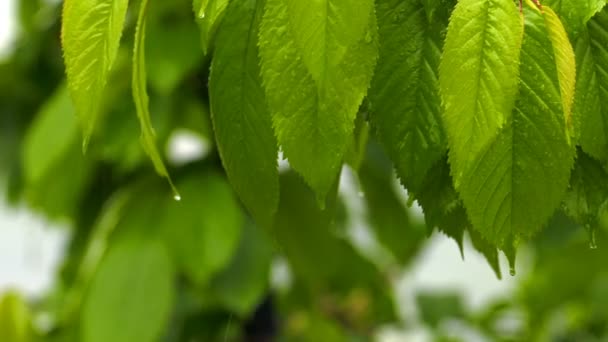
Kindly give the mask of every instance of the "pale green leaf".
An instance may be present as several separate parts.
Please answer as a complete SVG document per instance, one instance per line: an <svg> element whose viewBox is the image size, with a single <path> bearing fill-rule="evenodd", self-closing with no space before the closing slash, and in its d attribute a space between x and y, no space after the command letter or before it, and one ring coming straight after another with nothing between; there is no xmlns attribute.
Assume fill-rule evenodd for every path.
<svg viewBox="0 0 608 342"><path fill-rule="evenodd" d="M372 0L325 0L312 2L307 0L267 0L260 33L260 51L263 80L278 142L292 166L316 192L318 200L324 198L331 187L340 169L346 150L351 142L356 115L370 83L378 51L376 41L377 30Z"/></svg>
<svg viewBox="0 0 608 342"><path fill-rule="evenodd" d="M166 211L166 215L162 223L162 227L169 243L170 249L176 263L192 282L201 286L205 285L212 275L219 271L229 263L238 246L243 220L243 215L232 190L224 178L217 174L211 172L207 172L200 175L186 177L178 183L184 199L178 202L168 197L164 205Z"/></svg>
<svg viewBox="0 0 608 342"><path fill-rule="evenodd" d="M23 166L26 182L30 184L38 183L66 154L71 152L74 144L78 138L78 128L73 107L66 86L60 86L50 98L37 115L35 120L31 125L27 133L23 147Z"/></svg>
<svg viewBox="0 0 608 342"><path fill-rule="evenodd" d="M214 41L216 31L221 22L227 6L229 4L229 0L193 0L193 7L197 22L200 31L201 45L204 53L207 54L210 50Z"/></svg>
<svg viewBox="0 0 608 342"><path fill-rule="evenodd" d="M379 139L395 164L399 178L404 186L415 195L419 191L429 168L440 159L446 149L445 135L441 126L441 101L439 96L437 75L447 19L437 16L433 22L428 22L423 5L421 1L379 0L377 5L380 51L378 63L369 93L371 108L370 119Z"/></svg>
<svg viewBox="0 0 608 342"><path fill-rule="evenodd" d="M89 288L82 315L82 342L133 342L157 342L168 323L173 295L173 277L171 261L164 245L156 239L143 237L119 240L110 249L101 264Z"/></svg>
<svg viewBox="0 0 608 342"><path fill-rule="evenodd" d="M102 100L109 74L117 54L129 0L66 0L63 5L62 26L62 41L68 84L77 114L84 129L84 140L83 145L85 149L93 131L102 106Z"/></svg>
<svg viewBox="0 0 608 342"><path fill-rule="evenodd" d="M560 86L553 47L542 14L530 10L525 12L526 23L521 55L520 93L514 111L506 117L505 127L479 152L469 154L467 168L459 174L461 181L456 183L456 188L460 193L473 227L489 242L511 252L511 246L540 230L554 212L565 193L573 160L573 147L570 143L560 95Z"/></svg>
<svg viewBox="0 0 608 342"><path fill-rule="evenodd" d="M146 72L145 51L146 24L147 20L148 0L142 0L138 17L135 36L133 60L132 90L138 118L140 122L141 130L141 135L140 137L143 148L150 158L158 174L167 179L174 193L176 199L181 198L173 184L156 145L156 135L150 118L149 101L147 90Z"/></svg>
<svg viewBox="0 0 608 342"><path fill-rule="evenodd" d="M443 120L448 139L450 151L450 162L457 189L463 181L464 174L473 156L480 154L498 135L501 130L507 125L513 109L516 96L522 31L522 17L513 1L509 0L460 0L451 17L440 67L439 78L440 87L444 108Z"/></svg>
<svg viewBox="0 0 608 342"><path fill-rule="evenodd" d="M269 227L277 207L279 194L277 162L277 144L272 127L271 117L267 107L259 73L259 61L257 43L257 35L263 7L263 1L244 0L232 2L229 6L224 19L217 33L218 39L214 53L209 84L211 112L219 151L227 174L231 183L245 205L259 224Z"/></svg>
<svg viewBox="0 0 608 342"><path fill-rule="evenodd" d="M575 119L579 127L579 141L583 150L590 155L605 164L608 160L608 10L603 10L590 20L585 30L581 31L575 45L578 72L577 87L574 108Z"/></svg>
<svg viewBox="0 0 608 342"><path fill-rule="evenodd" d="M552 44L558 73L558 78L560 86L560 92L564 114L568 129L572 129L572 121L571 116L575 90L576 72L576 65L574 52L569 40L568 36L562 23L553 10L547 6L543 6L543 16L545 20L545 24Z"/></svg>

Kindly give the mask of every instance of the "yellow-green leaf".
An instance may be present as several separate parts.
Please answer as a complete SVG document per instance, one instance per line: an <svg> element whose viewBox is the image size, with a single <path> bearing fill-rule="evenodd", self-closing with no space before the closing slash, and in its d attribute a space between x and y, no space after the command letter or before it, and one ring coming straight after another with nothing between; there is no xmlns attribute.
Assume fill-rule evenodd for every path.
<svg viewBox="0 0 608 342"><path fill-rule="evenodd" d="M132 91L137 113L141 127L141 140L143 148L152 161L157 173L167 179L174 193L175 199L181 199L173 184L156 145L156 135L150 118L149 101L147 90L145 52L145 38L147 14L148 0L142 0L140 7L136 29L133 62Z"/></svg>
<svg viewBox="0 0 608 342"><path fill-rule="evenodd" d="M83 146L85 150L101 110L103 95L109 74L117 54L129 0L65 0L63 5L62 40L69 89L73 100L76 111L84 130L84 139Z"/></svg>

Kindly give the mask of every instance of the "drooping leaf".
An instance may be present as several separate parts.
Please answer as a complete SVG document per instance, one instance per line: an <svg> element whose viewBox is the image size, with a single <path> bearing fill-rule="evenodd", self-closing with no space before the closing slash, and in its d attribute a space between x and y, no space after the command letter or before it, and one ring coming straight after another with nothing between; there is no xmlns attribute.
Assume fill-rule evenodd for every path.
<svg viewBox="0 0 608 342"><path fill-rule="evenodd" d="M469 153L467 167L462 171L453 168L453 172L459 172L460 180L455 182L473 227L489 242L503 249L509 250L513 244L530 237L544 225L556 209L566 189L573 160L573 147L570 143L560 92L560 86L554 51L545 22L541 14L531 10L525 10L526 24L521 56L520 93L514 111L507 116L505 125L495 137L491 139L481 151Z"/></svg>
<svg viewBox="0 0 608 342"><path fill-rule="evenodd" d="M87 342L130 342L134 341L149 342L158 341L168 322L173 295L171 259L164 245L158 239L141 237L119 240L110 249L101 264L89 288L82 315L82 341Z"/></svg>
<svg viewBox="0 0 608 342"><path fill-rule="evenodd" d="M193 283L199 286L206 285L211 276L219 271L230 262L238 246L243 220L241 210L231 189L223 177L211 172L206 172L201 175L191 175L181 180L178 184L184 197L179 203L168 196L164 205L166 212L162 225L170 250L177 264Z"/></svg>
<svg viewBox="0 0 608 342"><path fill-rule="evenodd" d="M576 65L574 52L569 40L568 36L562 23L553 10L547 6L543 6L543 15L545 23L553 48L555 61L557 70L563 109L568 130L572 130L572 120L571 115L575 91L576 71Z"/></svg>
<svg viewBox="0 0 608 342"><path fill-rule="evenodd" d="M258 26L262 15L263 1L246 0L232 2L217 33L218 39L213 59L209 86L212 117L219 151L227 174L231 183L245 205L261 226L270 226L278 204L278 194L277 145L259 74L259 61L257 43Z"/></svg>
<svg viewBox="0 0 608 342"><path fill-rule="evenodd" d="M470 239L474 249L483 255L488 263L495 273L498 279L502 279L502 276L500 267L498 249L482 237L479 232L473 229L468 229Z"/></svg>
<svg viewBox="0 0 608 342"><path fill-rule="evenodd" d="M269 106L273 117L273 123L278 141L291 165L315 191L319 200L325 197L338 173L352 136L356 114L369 86L377 55L376 37L377 33L373 2L369 0L345 0L337 1L327 0L311 2L307 0L267 0L262 22L259 41L263 81Z"/></svg>
<svg viewBox="0 0 608 342"><path fill-rule="evenodd" d="M608 160L608 10L603 10L590 20L577 39L575 45L578 75L574 109L575 121L579 130L579 141L583 150L590 155L605 164Z"/></svg>
<svg viewBox="0 0 608 342"><path fill-rule="evenodd" d="M86 147L93 131L101 109L103 95L111 68L116 57L124 24L128 4L128 0L66 0L63 5L62 26L62 40L68 85L77 114L84 129L84 139L83 146Z"/></svg>
<svg viewBox="0 0 608 342"><path fill-rule="evenodd" d="M403 185L414 194L419 191L428 169L441 158L446 148L445 135L440 124L441 102L439 94L437 76L447 19L438 17L432 22L428 21L421 1L382 0L377 2L377 12L379 27L380 53L378 63L369 93L371 108L370 119L380 141L388 152L395 165L399 177Z"/></svg>
<svg viewBox="0 0 608 342"><path fill-rule="evenodd" d="M141 0L136 29L133 58L133 68L132 83L133 97L141 128L141 135L140 137L143 149L150 158L157 173L167 179L177 199L181 198L173 184L156 145L156 135L150 118L149 101L147 90L145 53L145 43L148 5L148 0Z"/></svg>
<svg viewBox="0 0 608 342"><path fill-rule="evenodd" d="M201 39L201 44L204 54L208 54L211 48L214 38L217 29L222 20L224 13L229 2L229 0L193 0L193 8L197 23L199 27Z"/></svg>
<svg viewBox="0 0 608 342"><path fill-rule="evenodd" d="M439 82L444 108L443 120L448 139L450 151L449 157L456 188L460 188L466 170L470 164L471 156L479 155L499 134L502 129L507 126L515 101L519 68L519 54L523 29L522 18L514 2L510 0L463 0L458 2L450 20L439 72Z"/></svg>

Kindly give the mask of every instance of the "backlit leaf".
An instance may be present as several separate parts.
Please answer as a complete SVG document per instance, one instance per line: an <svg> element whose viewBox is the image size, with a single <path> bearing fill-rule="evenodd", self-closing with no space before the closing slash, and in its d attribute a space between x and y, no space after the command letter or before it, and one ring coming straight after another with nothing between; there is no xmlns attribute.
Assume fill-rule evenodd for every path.
<svg viewBox="0 0 608 342"><path fill-rule="evenodd" d="M450 162L456 188L460 187L465 173L471 161L471 157L480 154L499 134L507 124L514 106L517 89L520 50L523 26L522 17L513 1L509 0L460 0L451 17L440 67L439 78L440 87L444 108L443 120L447 135L450 149Z"/></svg>
<svg viewBox="0 0 608 342"><path fill-rule="evenodd" d="M376 40L377 30L372 0L325 0L312 2L307 0L267 0L260 32L260 51L263 80L278 142L292 166L316 192L319 200L323 199L331 187L340 169L345 152L351 142L356 115L370 83L378 51Z"/></svg>
<svg viewBox="0 0 608 342"><path fill-rule="evenodd" d="M84 129L84 141L83 145L85 148L92 133L102 107L102 100L109 74L117 54L129 0L65 0L63 6L62 39L68 84L75 108Z"/></svg>
<svg viewBox="0 0 608 342"><path fill-rule="evenodd" d="M573 147L570 143L560 92L560 85L554 52L547 28L541 14L528 9L525 13L526 24L521 56L520 94L514 111L507 116L505 125L495 137L489 141L482 151L468 155L469 162L465 170L460 172L460 181L455 182L456 188L460 193L472 225L489 242L509 251L513 243L529 237L541 229L556 209L565 193L573 160Z"/></svg>
<svg viewBox="0 0 608 342"><path fill-rule="evenodd" d="M563 24L553 10L547 6L543 6L543 16L545 19L545 23L553 48L557 68L560 87L560 92L563 109L568 129L572 128L572 121L571 116L575 90L576 72L576 66L574 52L569 40Z"/></svg>

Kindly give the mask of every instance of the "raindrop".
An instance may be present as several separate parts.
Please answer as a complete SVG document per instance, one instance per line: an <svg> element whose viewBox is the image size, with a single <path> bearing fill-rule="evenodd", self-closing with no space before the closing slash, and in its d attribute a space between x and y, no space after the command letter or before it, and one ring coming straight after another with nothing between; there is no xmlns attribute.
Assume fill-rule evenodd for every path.
<svg viewBox="0 0 608 342"><path fill-rule="evenodd" d="M175 194L173 198L174 198L174 200L179 202L180 200L181 202L181 196L179 194Z"/></svg>
<svg viewBox="0 0 608 342"><path fill-rule="evenodd" d="M597 246L595 229L589 225L587 225L585 226L588 232L589 236L589 248L592 249L597 249Z"/></svg>

